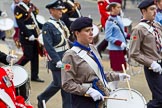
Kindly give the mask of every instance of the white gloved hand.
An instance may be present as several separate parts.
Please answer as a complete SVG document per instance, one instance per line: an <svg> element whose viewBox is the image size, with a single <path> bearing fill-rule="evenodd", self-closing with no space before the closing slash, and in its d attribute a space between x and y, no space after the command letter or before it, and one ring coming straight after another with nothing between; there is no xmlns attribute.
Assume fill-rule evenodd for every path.
<svg viewBox="0 0 162 108"><path fill-rule="evenodd" d="M29 37L29 41L34 41L35 39L34 35L32 35Z"/></svg>
<svg viewBox="0 0 162 108"><path fill-rule="evenodd" d="M159 72L160 75L162 73L162 69L160 65L161 64L159 64L155 61L153 61L151 65L151 69L155 72Z"/></svg>
<svg viewBox="0 0 162 108"><path fill-rule="evenodd" d="M8 63L11 63L11 60L14 65L17 61L17 56L15 55L7 55L6 60Z"/></svg>
<svg viewBox="0 0 162 108"><path fill-rule="evenodd" d="M57 69L58 68L61 68L63 65L62 61L58 61L56 64Z"/></svg>
<svg viewBox="0 0 162 108"><path fill-rule="evenodd" d="M7 17L7 14L4 10L1 14L2 17Z"/></svg>
<svg viewBox="0 0 162 108"><path fill-rule="evenodd" d="M129 75L125 73L118 73L119 77L120 82L121 81L125 81L126 79L130 80L130 75Z"/></svg>
<svg viewBox="0 0 162 108"><path fill-rule="evenodd" d="M92 88L89 88L86 93L86 94L90 95L93 99L95 101L100 100L104 101L104 98L102 94L98 91Z"/></svg>
<svg viewBox="0 0 162 108"><path fill-rule="evenodd" d="M123 49L127 47L127 46L123 41L122 44L119 46Z"/></svg>

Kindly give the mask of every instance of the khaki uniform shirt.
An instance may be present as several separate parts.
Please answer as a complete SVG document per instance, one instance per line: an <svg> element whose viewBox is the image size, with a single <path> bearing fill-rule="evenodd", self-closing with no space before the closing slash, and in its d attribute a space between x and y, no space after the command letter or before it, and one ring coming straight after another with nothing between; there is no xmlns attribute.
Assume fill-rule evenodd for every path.
<svg viewBox="0 0 162 108"><path fill-rule="evenodd" d="M157 50L155 37L152 33L148 31L148 29L141 25L137 25L133 30L131 37L130 44L130 48L129 53L131 58L132 58L136 61L145 66L150 67L151 63L154 61L161 60L162 58L162 53L158 53ZM162 27L157 23L153 23L153 25L157 28L158 32L160 35L161 37L162 35Z"/></svg>
<svg viewBox="0 0 162 108"><path fill-rule="evenodd" d="M61 72L62 80L62 85L63 89L67 92L69 92L73 94L80 95L84 95L88 89L90 87L82 85L84 83L92 83L92 81L96 78L98 78L94 71L89 65L86 61L79 56L78 56L76 52L70 49L65 53L62 61L65 65L68 64L70 65L70 69L62 69L62 74ZM114 74L116 73L110 72L112 73L107 73L106 76L108 81L115 80L119 80L119 77ZM97 57L100 58L100 57L96 49L97 48L92 47L91 48Z"/></svg>

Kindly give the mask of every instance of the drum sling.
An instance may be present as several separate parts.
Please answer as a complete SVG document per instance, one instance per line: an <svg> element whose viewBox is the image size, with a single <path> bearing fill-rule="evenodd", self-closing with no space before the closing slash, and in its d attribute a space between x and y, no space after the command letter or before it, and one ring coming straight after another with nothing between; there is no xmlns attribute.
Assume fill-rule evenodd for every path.
<svg viewBox="0 0 162 108"><path fill-rule="evenodd" d="M92 88L96 89L97 90L103 95L107 95L105 94L104 94L104 90L105 90L104 88L109 88L108 87L108 85L105 74L104 75L103 69L98 59L94 53L93 53L91 49L86 47L82 45L77 42L74 42L73 46L74 44L74 46L70 49L76 52L78 56L79 56L86 61L89 65L94 71L98 77L100 79L94 79L92 83ZM100 108L98 107L102 106L103 101L102 103L102 101L97 101L96 104L96 108ZM87 53L87 51L90 51L94 58L93 60ZM103 90L101 90L99 86L101 83L103 85ZM97 82L101 81L99 82L101 82L100 84ZM81 50L84 49L86 50ZM98 83L98 85L96 84Z"/></svg>
<svg viewBox="0 0 162 108"><path fill-rule="evenodd" d="M86 61L89 65L94 71L98 77L102 82L105 86L106 85L107 88L108 86L108 85L106 81L104 80L106 79L103 79L100 71L97 64L87 53L87 51L79 49L81 48L74 46L70 49L76 52L78 56L79 56Z"/></svg>

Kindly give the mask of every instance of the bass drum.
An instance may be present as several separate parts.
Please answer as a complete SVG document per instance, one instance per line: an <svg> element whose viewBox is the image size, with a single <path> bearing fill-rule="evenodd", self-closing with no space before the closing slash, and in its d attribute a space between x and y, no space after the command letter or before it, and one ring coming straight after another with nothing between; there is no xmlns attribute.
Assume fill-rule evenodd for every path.
<svg viewBox="0 0 162 108"><path fill-rule="evenodd" d="M142 95L142 94L137 91L133 89L131 89L131 91L129 89L121 88L122 89L117 89L111 93L109 97L112 98L120 98L127 99L126 101L124 100L118 100L108 99L107 102L107 108L147 108L146 104L146 100L145 99ZM132 94L132 97L129 96L131 96ZM131 95L130 94L131 92Z"/></svg>

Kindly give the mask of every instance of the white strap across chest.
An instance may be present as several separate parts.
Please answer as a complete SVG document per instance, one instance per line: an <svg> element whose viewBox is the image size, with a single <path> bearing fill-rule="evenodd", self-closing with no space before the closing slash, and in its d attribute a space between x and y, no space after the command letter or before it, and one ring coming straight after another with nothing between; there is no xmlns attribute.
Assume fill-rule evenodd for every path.
<svg viewBox="0 0 162 108"><path fill-rule="evenodd" d="M82 50L78 47L73 46L71 49L72 50L76 52L78 56L79 56L86 61L89 65L94 71L98 77L102 82L104 84L105 81L105 83L107 88L108 88L108 85L106 81L104 79L104 83L103 80L103 79L101 75L100 69L98 67L97 63L89 56L85 50Z"/></svg>
<svg viewBox="0 0 162 108"><path fill-rule="evenodd" d="M30 13L33 20L36 26L39 27L37 22L35 18L33 13L32 12ZM23 2L18 3L20 4L28 11L29 11L29 7Z"/></svg>
<svg viewBox="0 0 162 108"><path fill-rule="evenodd" d="M65 35L64 37L63 33L64 35L64 31L63 31L58 23L56 23L56 21L49 19L48 22L52 23L61 33L61 39L60 43L55 46L56 47L61 46L63 43L65 39Z"/></svg>
<svg viewBox="0 0 162 108"><path fill-rule="evenodd" d="M147 24L148 23L141 22L137 25L140 25L146 28L150 33L154 34L153 27Z"/></svg>

